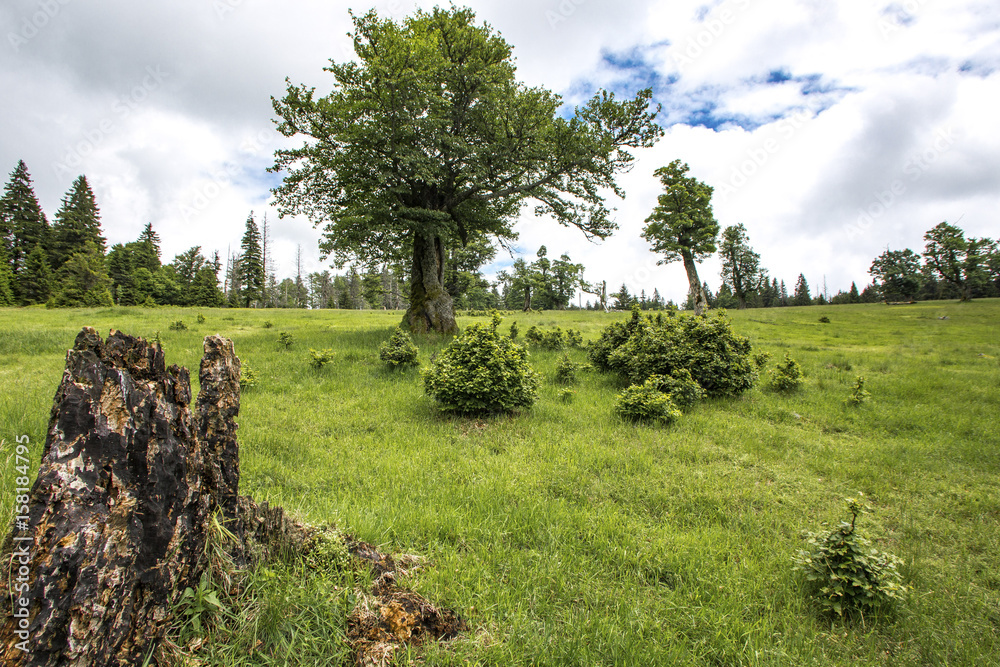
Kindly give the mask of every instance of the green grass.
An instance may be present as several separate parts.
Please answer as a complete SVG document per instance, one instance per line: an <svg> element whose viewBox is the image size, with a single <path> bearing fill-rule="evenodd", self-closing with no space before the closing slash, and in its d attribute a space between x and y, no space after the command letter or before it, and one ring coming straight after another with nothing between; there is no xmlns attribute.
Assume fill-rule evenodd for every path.
<svg viewBox="0 0 1000 667"><path fill-rule="evenodd" d="M0 507L9 516L14 475L7 457L16 435L30 434L35 467L67 348L82 325L148 336L159 331L169 362L197 369L203 335L218 333L234 339L238 355L259 373L258 384L244 393L240 419L242 492L281 505L309 522L330 523L386 550L423 554L432 563L409 582L419 593L464 615L474 632L456 641L411 651L400 659L437 665L1000 665L1000 300L966 303L936 302L900 307L873 305L732 311L734 327L771 355L770 368L788 352L803 366L805 383L791 394L770 392L763 383L740 398L703 402L667 429L624 423L611 415L619 383L595 372L581 372L572 402L561 401L554 377L562 352L533 351L531 361L544 378L537 406L520 415L476 419L442 416L422 391L418 370L389 371L378 359L378 349L399 322L400 313L153 309L0 310L0 437L5 438ZM906 559L902 572L914 592L900 608L847 624L822 616L793 572L791 556L804 545L800 532L845 519L842 498L862 491L876 511L860 525L877 547ZM262 615L235 611L227 626L240 646L259 646L255 652L211 649L210 664L314 664L317 647L339 646L350 601L344 582L311 578L281 564L266 576L255 572L247 606L271 611ZM579 328L589 340L622 314L544 312L507 317L501 326ZM438 337L416 337L422 366L446 343ZM854 408L843 405L860 374L872 399ZM335 350L334 360L319 371L309 367L309 348ZM277 341L282 330L295 336L289 350ZM569 350L571 360L586 361L585 351ZM168 329L182 319L188 330Z"/></svg>

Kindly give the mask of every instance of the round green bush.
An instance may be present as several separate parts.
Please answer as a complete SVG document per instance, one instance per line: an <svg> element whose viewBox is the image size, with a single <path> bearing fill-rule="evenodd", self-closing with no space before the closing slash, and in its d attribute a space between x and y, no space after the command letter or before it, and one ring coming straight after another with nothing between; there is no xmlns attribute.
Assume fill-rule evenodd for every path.
<svg viewBox="0 0 1000 667"><path fill-rule="evenodd" d="M694 380L712 397L737 395L751 388L758 380L758 369L754 363L749 339L734 332L729 321L722 312L714 315L667 317L656 321L643 317L636 308L628 322L612 324L590 348L590 358L598 368L614 372L632 384L640 384L653 375L669 376L686 369Z"/></svg>
<svg viewBox="0 0 1000 667"><path fill-rule="evenodd" d="M442 409L462 413L502 413L530 407L536 402L540 376L529 366L527 350L511 341L510 337L497 333L501 318L495 314L490 324L475 324L468 327L445 348L432 367L423 371L423 380L426 393L438 402Z"/></svg>
<svg viewBox="0 0 1000 667"><path fill-rule="evenodd" d="M417 365L419 350L408 333L397 327L390 339L380 347L380 359L393 368L404 366Z"/></svg>

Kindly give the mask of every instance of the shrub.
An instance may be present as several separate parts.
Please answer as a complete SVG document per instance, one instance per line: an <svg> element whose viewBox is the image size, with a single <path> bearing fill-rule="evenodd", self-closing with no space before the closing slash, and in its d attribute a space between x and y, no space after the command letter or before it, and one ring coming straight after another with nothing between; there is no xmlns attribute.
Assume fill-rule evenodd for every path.
<svg viewBox="0 0 1000 667"><path fill-rule="evenodd" d="M762 369L767 364L771 357L771 353L766 351L761 351L753 355L753 360L755 365L758 369Z"/></svg>
<svg viewBox="0 0 1000 667"><path fill-rule="evenodd" d="M432 367L423 371L424 390L445 410L463 413L488 413L507 412L533 405L537 397L539 375L529 366L527 350L511 341L509 337L500 335L497 330L501 320L499 315L494 315L490 324L475 324L468 327L441 352Z"/></svg>
<svg viewBox="0 0 1000 667"><path fill-rule="evenodd" d="M662 392L670 396L673 402L682 409L688 408L705 398L706 392L692 377L689 369L678 369L670 376L663 376L655 375L650 377L648 381L652 383Z"/></svg>
<svg viewBox="0 0 1000 667"><path fill-rule="evenodd" d="M385 362L393 369L402 366L418 365L418 356L419 350L408 333L397 327L389 340L380 347L379 355L381 360Z"/></svg>
<svg viewBox="0 0 1000 667"><path fill-rule="evenodd" d="M243 363L241 365L240 379L239 379L241 390L249 389L257 385L259 380L257 372L247 364Z"/></svg>
<svg viewBox="0 0 1000 667"><path fill-rule="evenodd" d="M869 400L871 395L865 388L865 377L859 375L856 379L852 392L845 400L844 403L849 406L857 406Z"/></svg>
<svg viewBox="0 0 1000 667"><path fill-rule="evenodd" d="M560 327L555 327L553 330L542 332L541 340L537 343L541 348L547 350L561 350L565 348L565 344L564 335Z"/></svg>
<svg viewBox="0 0 1000 667"><path fill-rule="evenodd" d="M519 334L519 329L516 321L512 321L509 332L509 337L512 341L516 341Z"/></svg>
<svg viewBox="0 0 1000 667"><path fill-rule="evenodd" d="M171 330L179 331L188 329L187 325L181 320L179 320L171 323L168 328Z"/></svg>
<svg viewBox="0 0 1000 667"><path fill-rule="evenodd" d="M205 319L204 315L199 313L196 319L197 323L202 324L206 322L206 317Z"/></svg>
<svg viewBox="0 0 1000 667"><path fill-rule="evenodd" d="M559 384L569 385L576 384L578 380L576 374L579 371L585 369L587 365L573 361L569 358L568 354L564 354L557 363L555 381Z"/></svg>
<svg viewBox="0 0 1000 667"><path fill-rule="evenodd" d="M631 318L624 322L615 322L606 327L598 339L590 343L588 350L588 355L591 361L599 370L606 371L614 370L609 360L610 354L623 345L635 334L641 330L650 326L641 316L641 312L636 306L632 311Z"/></svg>
<svg viewBox="0 0 1000 667"><path fill-rule="evenodd" d="M659 390L657 378L651 378L641 385L631 385L618 395L614 410L617 415L626 420L633 421L646 421L668 425L681 416L681 412L668 395Z"/></svg>
<svg viewBox="0 0 1000 667"><path fill-rule="evenodd" d="M835 613L840 616L903 600L908 591L897 568L903 563L897 556L874 549L869 541L856 530L857 515L870 511L859 499L847 498L847 507L852 514L851 523L841 522L837 529L804 534L811 549L799 551L793 558L795 570L803 573L813 595L826 611Z"/></svg>
<svg viewBox="0 0 1000 667"><path fill-rule="evenodd" d="M272 321L268 320L267 320L263 323L263 327L267 329L272 328L274 325Z"/></svg>
<svg viewBox="0 0 1000 667"><path fill-rule="evenodd" d="M799 387L803 381L801 366L786 352L784 356L784 362L779 364L773 369L769 371L771 388L777 391L791 391Z"/></svg>
<svg viewBox="0 0 1000 667"><path fill-rule="evenodd" d="M583 348L584 346L582 334L579 330L571 329L567 329L566 334L567 343L570 347L577 348Z"/></svg>
<svg viewBox="0 0 1000 667"><path fill-rule="evenodd" d="M310 348L309 350L311 357L310 364L314 369L319 370L332 361L335 355L334 351L330 348L326 348L322 350L317 350Z"/></svg>
<svg viewBox="0 0 1000 667"><path fill-rule="evenodd" d="M537 326L533 325L528 330L525 335L525 341L528 343L532 343L536 344L541 341L543 335L541 331Z"/></svg>
<svg viewBox="0 0 1000 667"><path fill-rule="evenodd" d="M829 317L827 316L821 316L818 321L821 323L830 323L831 321Z"/></svg>
<svg viewBox="0 0 1000 667"><path fill-rule="evenodd" d="M558 395L561 401L565 403L571 403L575 397L576 393L573 389L565 388L560 390Z"/></svg>
<svg viewBox="0 0 1000 667"><path fill-rule="evenodd" d="M282 345L287 349L293 344L294 340L293 335L287 332L280 332L278 338L278 342Z"/></svg>
<svg viewBox="0 0 1000 667"><path fill-rule="evenodd" d="M610 325L596 343L591 345L590 358L597 366L614 372L632 384L641 384L652 375L671 376L677 371L687 369L695 381L711 396L734 395L750 389L757 382L758 372L752 361L750 340L734 332L728 319L721 313L714 315L667 317L658 325L651 319L643 318L636 307L629 321Z"/></svg>

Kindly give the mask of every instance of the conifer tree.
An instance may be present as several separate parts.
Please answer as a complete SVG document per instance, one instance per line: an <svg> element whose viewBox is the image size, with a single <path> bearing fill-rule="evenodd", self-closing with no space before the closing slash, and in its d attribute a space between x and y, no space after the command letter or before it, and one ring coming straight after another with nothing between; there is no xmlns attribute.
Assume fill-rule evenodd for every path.
<svg viewBox="0 0 1000 667"><path fill-rule="evenodd" d="M26 305L45 303L51 295L52 275L47 254L41 244L35 244L16 277L16 292L19 304Z"/></svg>
<svg viewBox="0 0 1000 667"><path fill-rule="evenodd" d="M0 306L12 306L17 304L13 292L13 285L14 279L9 262L7 248L0 244Z"/></svg>
<svg viewBox="0 0 1000 667"><path fill-rule="evenodd" d="M812 301L808 284L803 274L800 274L796 284L792 300L792 305L799 306L811 305Z"/></svg>
<svg viewBox="0 0 1000 667"><path fill-rule="evenodd" d="M263 301L265 281L265 276L260 233L251 212L246 223L246 230L241 243L241 253L238 272L241 285L240 298L243 307L255 307Z"/></svg>
<svg viewBox="0 0 1000 667"><path fill-rule="evenodd" d="M25 267L28 257L36 245L48 243L49 237L49 223L34 193L31 177L22 159L11 174L0 202L0 234L4 246L8 251L8 259L12 273L16 276Z"/></svg>
<svg viewBox="0 0 1000 667"><path fill-rule="evenodd" d="M65 261L57 274L58 292L55 296L55 304L59 306L80 307L107 306L114 305L111 293L112 281L108 275L103 252L94 241L86 241L82 249L74 253Z"/></svg>
<svg viewBox="0 0 1000 667"><path fill-rule="evenodd" d="M147 223L136 242L135 261L135 267L144 266L154 273L161 267L160 241L158 234L153 229L151 223Z"/></svg>
<svg viewBox="0 0 1000 667"><path fill-rule="evenodd" d="M101 232L99 211L94 194L85 177L81 175L74 182L72 187L63 199L52 228L52 239L50 261L53 269L58 270L74 253L87 252L86 244L91 241L103 255L106 250L106 241Z"/></svg>

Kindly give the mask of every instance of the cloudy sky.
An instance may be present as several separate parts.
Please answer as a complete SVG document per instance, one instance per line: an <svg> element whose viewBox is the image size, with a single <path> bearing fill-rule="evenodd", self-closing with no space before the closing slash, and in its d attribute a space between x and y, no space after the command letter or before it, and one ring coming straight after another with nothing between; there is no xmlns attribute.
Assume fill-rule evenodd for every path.
<svg viewBox="0 0 1000 667"><path fill-rule="evenodd" d="M713 210L722 227L743 222L771 274L792 286L801 271L815 290L826 282L829 292L867 283L870 261L887 247L923 249L923 233L942 220L958 223L969 235L1000 237L1000 5L994 0L712 0L467 0L469 5L513 45L521 81L559 92L570 105L584 101L601 87L626 95L652 85L667 135L653 148L639 152L635 169L620 178L628 199L611 199L621 231L600 246L588 243L581 234L526 214L519 224L521 252L531 255L544 243L552 257L565 252L587 266L586 278L682 300L688 287L678 264L660 267L639 234L661 188L653 170L678 158L690 164L692 174L716 188ZM270 96L283 96L285 77L328 91L332 82L323 65L351 58L348 9L398 18L436 3L389 0L372 3L311 0L6 0L0 7L0 171L8 174L25 159L50 220L77 174L86 174L96 192L108 243L132 241L149 221L161 236L165 261L194 244L223 253L238 247L249 211L271 223L278 277L294 273L296 248L301 243L307 270L319 270L318 231L303 219L278 219L269 193L280 177L265 171L283 140L273 129ZM717 260L707 260L699 271L714 290L720 283Z"/></svg>

